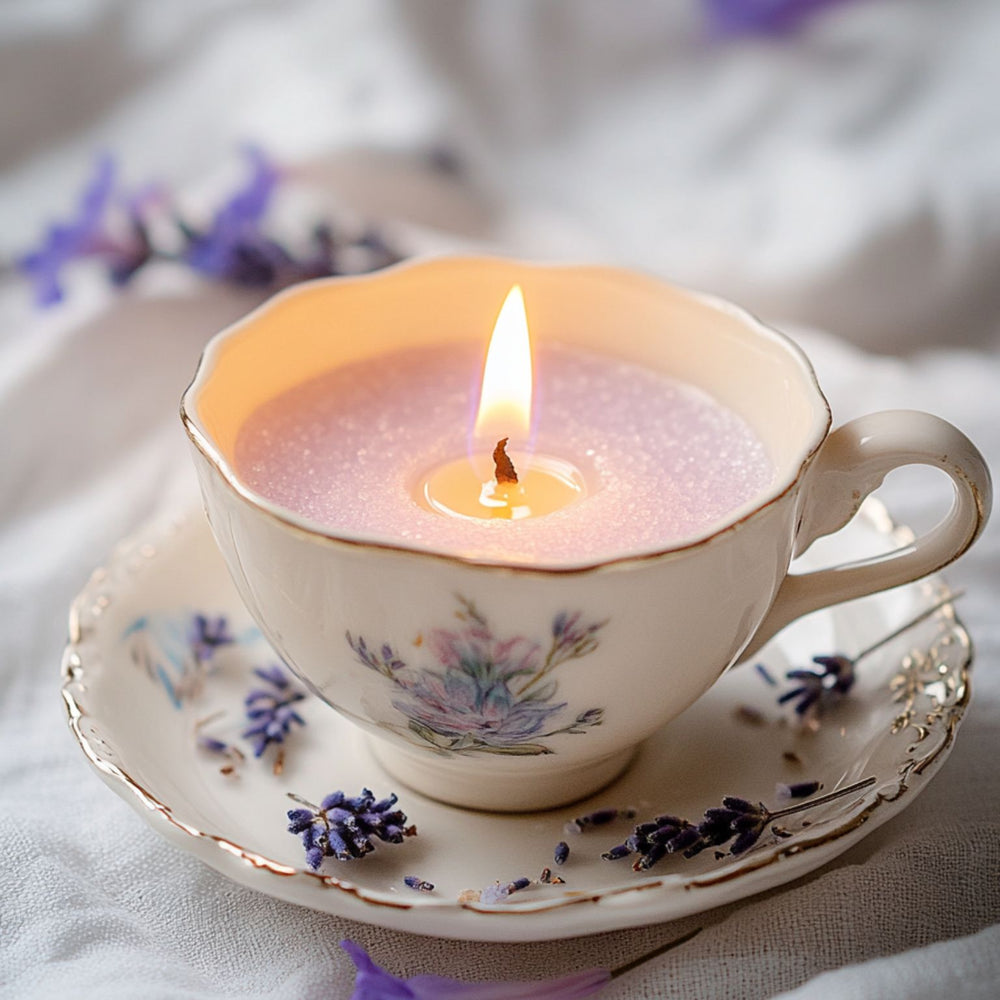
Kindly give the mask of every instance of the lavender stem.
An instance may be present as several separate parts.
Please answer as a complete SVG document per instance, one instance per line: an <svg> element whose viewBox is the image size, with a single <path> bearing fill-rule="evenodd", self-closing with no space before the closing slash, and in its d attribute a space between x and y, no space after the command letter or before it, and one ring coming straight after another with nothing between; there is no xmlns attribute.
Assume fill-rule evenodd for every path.
<svg viewBox="0 0 1000 1000"><path fill-rule="evenodd" d="M853 662L856 663L896 638L917 624L923 621L941 609L964 595L964 590L948 594L933 605L922 612L873 644L865 648L853 657Z"/></svg>
<svg viewBox="0 0 1000 1000"><path fill-rule="evenodd" d="M699 927L641 956L630 962L616 968L610 972L610 978L613 980L629 972L671 950L688 942L703 930Z"/></svg>

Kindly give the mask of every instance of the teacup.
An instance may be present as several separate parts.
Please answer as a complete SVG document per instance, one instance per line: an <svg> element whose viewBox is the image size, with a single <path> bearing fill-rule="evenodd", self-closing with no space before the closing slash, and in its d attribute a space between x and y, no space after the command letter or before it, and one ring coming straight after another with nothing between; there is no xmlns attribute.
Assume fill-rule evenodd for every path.
<svg viewBox="0 0 1000 1000"><path fill-rule="evenodd" d="M983 530L991 503L991 478L981 454L961 432L937 417L913 411L880 412L854 420L830 434L831 413L806 357L795 344L733 305L632 272L592 266L545 266L488 258L445 258L405 263L372 276L313 281L282 293L211 340L181 404L209 520L242 599L277 653L317 695L370 733L376 758L400 782L437 799L465 807L509 811L553 807L588 795L619 775L641 742L701 696L729 667L750 655L790 621L816 609L901 585L936 571L966 550ZM240 429L262 403L326 370L416 344L482 339L484 322L516 281L530 298L536 340L552 335L662 371L700 388L744 418L764 444L775 471L771 486L696 538L572 566L511 565L422 549L384 536L335 533L256 494L235 471L235 442ZM890 470L912 462L936 466L954 482L954 504L939 525L899 551L817 572L789 574L789 563L818 537L842 528ZM576 661L553 682L547 668L570 650ZM519 656L516 685L504 657ZM455 624L456 601L468 612Z"/></svg>

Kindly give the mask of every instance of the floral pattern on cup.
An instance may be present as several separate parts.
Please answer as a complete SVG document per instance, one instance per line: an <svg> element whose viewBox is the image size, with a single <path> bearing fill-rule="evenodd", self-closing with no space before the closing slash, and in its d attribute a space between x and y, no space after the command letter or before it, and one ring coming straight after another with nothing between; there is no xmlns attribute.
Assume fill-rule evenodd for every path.
<svg viewBox="0 0 1000 1000"><path fill-rule="evenodd" d="M406 733L410 741L447 755L479 753L515 755L550 754L556 752L544 741L561 734L580 735L603 721L603 708L589 708L562 722L569 703L557 700L558 681L551 676L562 663L587 656L599 647L598 634L606 622L584 623L582 612L561 612L554 617L546 651L543 643L522 636L498 637L473 602L459 595L458 628L436 628L418 642L434 660L433 665L410 666L388 642L374 647L362 636L345 635L360 663L382 675L396 687L392 706L407 719Z"/></svg>

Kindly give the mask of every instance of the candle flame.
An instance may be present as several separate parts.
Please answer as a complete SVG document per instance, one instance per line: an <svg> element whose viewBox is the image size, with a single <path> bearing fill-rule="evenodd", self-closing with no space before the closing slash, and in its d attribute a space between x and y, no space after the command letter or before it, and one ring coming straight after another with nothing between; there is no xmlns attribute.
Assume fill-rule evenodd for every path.
<svg viewBox="0 0 1000 1000"><path fill-rule="evenodd" d="M522 444L528 440L530 433L532 398L532 364L530 340L523 296L520 285L514 285L506 297L495 324L485 360L479 405L474 426L474 435L477 440L494 441L506 437Z"/></svg>

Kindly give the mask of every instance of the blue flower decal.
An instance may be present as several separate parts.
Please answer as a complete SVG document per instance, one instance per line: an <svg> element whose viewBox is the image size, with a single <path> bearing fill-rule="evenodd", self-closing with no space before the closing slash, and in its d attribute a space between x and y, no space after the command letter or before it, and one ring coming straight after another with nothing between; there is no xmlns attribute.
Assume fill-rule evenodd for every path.
<svg viewBox="0 0 1000 1000"><path fill-rule="evenodd" d="M447 753L486 752L496 754L536 755L555 752L543 741L559 734L580 734L602 722L603 708L588 708L561 725L557 719L569 705L556 699L558 684L550 675L563 662L585 656L599 647L597 635L605 622L583 624L581 613L559 613L553 621L548 650L543 656L541 645L522 636L503 638L496 636L488 622L471 601L461 598L457 615L461 628L431 630L427 646L436 663L415 668L408 665L390 643L371 644L363 637L347 633L347 640L360 663L386 677L398 690L392 706L408 720L408 731L415 741Z"/></svg>

